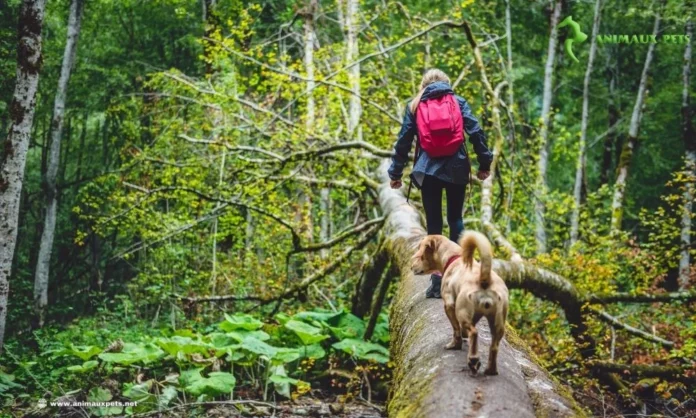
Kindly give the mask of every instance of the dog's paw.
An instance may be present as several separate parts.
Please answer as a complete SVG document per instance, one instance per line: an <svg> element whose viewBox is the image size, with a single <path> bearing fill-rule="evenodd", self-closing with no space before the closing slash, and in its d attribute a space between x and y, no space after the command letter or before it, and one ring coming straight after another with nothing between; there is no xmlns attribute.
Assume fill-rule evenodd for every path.
<svg viewBox="0 0 696 418"><path fill-rule="evenodd" d="M477 373L481 366L481 363L478 357L473 357L469 358L468 363L469 368L472 372L473 373Z"/></svg>
<svg viewBox="0 0 696 418"><path fill-rule="evenodd" d="M462 340L460 339L454 339L444 347L446 351L447 350L457 350L462 348Z"/></svg>
<svg viewBox="0 0 696 418"><path fill-rule="evenodd" d="M499 374L497 370L498 369L493 369L487 368L484 372L485 375L491 376L495 376Z"/></svg>

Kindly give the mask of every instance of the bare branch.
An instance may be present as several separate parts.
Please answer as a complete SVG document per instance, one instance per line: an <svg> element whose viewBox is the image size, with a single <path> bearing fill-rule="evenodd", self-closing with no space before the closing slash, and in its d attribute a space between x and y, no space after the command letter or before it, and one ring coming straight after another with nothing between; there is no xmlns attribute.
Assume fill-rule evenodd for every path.
<svg viewBox="0 0 696 418"><path fill-rule="evenodd" d="M196 297L186 297L179 295L171 295L175 298L190 303L215 302L236 301L257 301L261 305L265 305L280 300L290 298L298 292L305 289L317 281L332 273L340 267L350 256L354 252L363 248L375 235L381 225L375 225L365 233L361 239L354 245L349 247L339 256L334 259L330 264L301 280L295 285L290 287L277 296L245 296L227 295Z"/></svg>
<svg viewBox="0 0 696 418"><path fill-rule="evenodd" d="M306 176L296 175L291 176L274 176L264 177L270 180L281 181L292 181L301 182L314 185L350 189L354 189L360 186L360 183L353 183L341 180L334 180L315 178Z"/></svg>
<svg viewBox="0 0 696 418"><path fill-rule="evenodd" d="M241 53L228 47L219 41L211 39L207 40L218 43L220 45L228 52L238 57L249 61L257 65L270 71L307 82L313 82L336 88L360 98L360 100L374 107L398 124L402 121L392 114L386 109L377 103L364 96L357 93L348 87L340 84L329 81L327 81L328 78L332 78L332 76L327 77L327 79L321 79L309 78L297 73L274 67L267 64L247 55ZM313 90L317 87L315 87L310 90Z"/></svg>
<svg viewBox="0 0 696 418"><path fill-rule="evenodd" d="M619 303L661 303L684 302L692 302L696 301L696 292L673 292L671 293L644 293L640 294L622 293L600 294L591 295L586 299L592 303L604 304Z"/></svg>
<svg viewBox="0 0 696 418"><path fill-rule="evenodd" d="M365 55L359 59L350 63L339 69L329 74L326 78L329 79L346 70L367 60L377 56L385 54L406 44L422 36L439 27L444 26L444 27L461 28L468 24L465 21L460 23L448 20L438 22L434 23L428 27L388 47L376 52Z"/></svg>
<svg viewBox="0 0 696 418"><path fill-rule="evenodd" d="M385 217L381 217L379 218L373 219L363 223L340 234L328 241L299 248L292 251L291 253L312 252L332 247L348 238L376 225L380 226L384 223Z"/></svg>
<svg viewBox="0 0 696 418"><path fill-rule="evenodd" d="M660 344L667 348L674 348L674 343L631 326L620 321L616 318L604 311L593 308L589 310L601 320L615 327L623 329L629 333L640 338L656 343Z"/></svg>
<svg viewBox="0 0 696 418"><path fill-rule="evenodd" d="M654 377L666 379L686 381L692 382L696 380L696 375L692 374L687 375L686 372L694 369L680 366L641 364L622 364L604 361L594 361L589 364L593 368L600 371L619 374L625 377L629 376L642 377Z"/></svg>
<svg viewBox="0 0 696 418"><path fill-rule="evenodd" d="M391 157L393 153L390 151L381 149L367 142L361 141L356 141L344 142L326 146L321 148L298 151L290 154L284 157L280 155L264 149L250 146L232 145L225 142L193 138L182 134L181 138L193 143L198 143L210 145L218 145L223 146L230 151L244 151L258 153L270 156L274 160L256 160L256 162L279 162L283 164L296 161L314 158L333 153L335 151L354 149L361 149L377 157Z"/></svg>
<svg viewBox="0 0 696 418"><path fill-rule="evenodd" d="M155 240L148 242L140 241L132 245L110 258L109 261L124 257L137 251L151 247L163 241L167 240L192 228L201 223L212 219L218 216L220 212L224 211L228 206L227 204L223 204L213 210L209 213L196 219L193 221L182 226L178 227Z"/></svg>

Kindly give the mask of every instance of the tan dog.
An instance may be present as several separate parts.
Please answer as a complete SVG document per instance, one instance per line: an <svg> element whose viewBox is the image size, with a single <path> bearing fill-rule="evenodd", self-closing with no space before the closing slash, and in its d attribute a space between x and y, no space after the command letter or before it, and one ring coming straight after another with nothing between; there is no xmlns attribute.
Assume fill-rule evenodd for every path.
<svg viewBox="0 0 696 418"><path fill-rule="evenodd" d="M478 340L476 325L480 318L485 316L489 324L492 338L487 367L484 373L488 375L497 375L497 355L500 342L504 335L508 306L508 290L503 280L491 270L492 258L492 248L487 238L480 233L468 231L461 238L458 245L441 235L431 235L424 238L413 258L412 268L413 274L425 274L440 271L444 273L442 281L441 293L445 306L445 311L453 328L453 337L451 342L446 345L445 349L461 349L463 339L469 337L468 366L475 374L480 367L477 348ZM481 262L477 262L473 259L474 249L478 249Z"/></svg>

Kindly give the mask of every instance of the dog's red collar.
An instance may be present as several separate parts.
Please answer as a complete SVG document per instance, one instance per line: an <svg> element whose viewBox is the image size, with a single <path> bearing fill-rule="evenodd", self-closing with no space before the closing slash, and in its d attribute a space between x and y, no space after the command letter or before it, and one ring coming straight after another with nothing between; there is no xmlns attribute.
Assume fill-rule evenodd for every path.
<svg viewBox="0 0 696 418"><path fill-rule="evenodd" d="M454 255L448 259L445 265L443 272L443 276L444 276L447 270L452 263L461 257L460 255Z"/></svg>

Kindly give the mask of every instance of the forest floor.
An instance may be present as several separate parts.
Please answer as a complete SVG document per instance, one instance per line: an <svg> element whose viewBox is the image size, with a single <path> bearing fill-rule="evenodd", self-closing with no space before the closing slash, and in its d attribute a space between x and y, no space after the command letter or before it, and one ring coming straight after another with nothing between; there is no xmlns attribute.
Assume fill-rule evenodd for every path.
<svg viewBox="0 0 696 418"><path fill-rule="evenodd" d="M289 418L322 417L353 418L378 418L383 416L384 406L372 404L362 401L356 401L347 403L331 402L325 399L300 398L296 400L265 405L257 404L251 407L239 408L234 405L222 405L209 409L204 416L209 417L266 417Z"/></svg>
<svg viewBox="0 0 696 418"><path fill-rule="evenodd" d="M275 403L243 400L212 402L204 405L198 404L180 405L163 411L140 414L133 414L134 417L150 417L154 416L170 418L179 417L196 417L217 418L240 417L289 418L324 417L329 418L379 418L385 416L385 405L371 403L364 401L355 401L343 403L337 401L333 402L329 399L320 399L304 397L293 401L286 401ZM48 417L48 416L65 418L72 417L84 417L86 412L83 408L65 408L60 410L37 410L33 409L14 416Z"/></svg>

